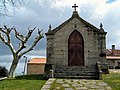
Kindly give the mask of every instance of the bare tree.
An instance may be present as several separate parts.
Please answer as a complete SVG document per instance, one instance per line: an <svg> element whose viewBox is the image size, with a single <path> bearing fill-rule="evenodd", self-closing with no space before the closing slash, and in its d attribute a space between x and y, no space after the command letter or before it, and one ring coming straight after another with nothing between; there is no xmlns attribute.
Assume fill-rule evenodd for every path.
<svg viewBox="0 0 120 90"><path fill-rule="evenodd" d="M13 14L16 7L17 9L18 3L20 5L24 3L24 0L0 0L0 16L9 16L12 12Z"/></svg>
<svg viewBox="0 0 120 90"><path fill-rule="evenodd" d="M17 66L18 62L23 55L31 51L32 49L33 51L33 49L36 45L43 37L43 35L39 29L38 30L38 34L35 38L35 40L34 40L32 45L30 47L26 48L26 44L29 40L34 30L36 30L36 27L32 29L30 29L28 28L29 31L28 31L27 35L23 35L19 33L16 29L17 28L11 27L13 28L9 28L6 26L2 27L4 28L0 28L0 40L7 46L8 46L12 54L13 58L12 62L8 75L8 77L13 77L14 72ZM14 36L19 42L19 46L16 50L15 47L13 45L12 41L11 40L11 36L12 32L11 34L12 30L14 32Z"/></svg>
<svg viewBox="0 0 120 90"><path fill-rule="evenodd" d="M19 5L27 5L32 1L34 2L31 2L37 4L35 3L40 3L38 2L42 0L0 0L0 16L11 16L9 15L14 14L15 10L15 8L19 8ZM51 0L55 3L57 0ZM44 0L44 2L47 2L47 0Z"/></svg>

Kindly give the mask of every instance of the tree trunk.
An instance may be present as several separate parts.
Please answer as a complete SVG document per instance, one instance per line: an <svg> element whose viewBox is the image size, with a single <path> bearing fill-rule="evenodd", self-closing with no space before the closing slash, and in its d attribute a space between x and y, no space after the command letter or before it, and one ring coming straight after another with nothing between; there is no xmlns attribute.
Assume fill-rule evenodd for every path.
<svg viewBox="0 0 120 90"><path fill-rule="evenodd" d="M14 58L11 65L8 75L9 78L14 76L14 73L18 63L19 59L18 58Z"/></svg>
<svg viewBox="0 0 120 90"><path fill-rule="evenodd" d="M41 30L40 32L38 28L38 34L35 38L35 40L34 40L32 45L31 45L27 48L26 49L26 45L30 38L33 32L36 28L36 27L32 29L29 29L28 27L29 32L28 30L27 36L26 34L25 36L19 33L16 29L17 28L11 27L13 28L8 28L5 24L3 28L0 28L0 41L3 41L1 42L8 46L10 50L13 57L13 59L8 75L8 77L13 77L14 75L15 70L17 66L18 62L23 55L29 52L34 48L41 38L43 38L43 33L42 35ZM12 29L15 33L14 37L18 40L19 44L18 48L16 49L13 44L11 40L12 32L11 34ZM5 1L7 0L3 0ZM8 0L10 1L12 0Z"/></svg>

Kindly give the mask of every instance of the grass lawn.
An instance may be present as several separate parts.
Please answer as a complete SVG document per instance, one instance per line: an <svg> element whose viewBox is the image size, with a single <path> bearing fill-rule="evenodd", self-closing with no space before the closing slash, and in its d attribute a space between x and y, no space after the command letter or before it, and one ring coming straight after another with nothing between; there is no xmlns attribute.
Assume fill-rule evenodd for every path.
<svg viewBox="0 0 120 90"><path fill-rule="evenodd" d="M16 78L12 79L8 79L1 81L0 82L0 90L40 90L46 81L47 80L43 80L43 76L41 75L27 75L23 76L17 76Z"/></svg>
<svg viewBox="0 0 120 90"><path fill-rule="evenodd" d="M8 80L0 81L0 90L40 90L43 85L46 81L44 80L18 80L14 79L16 80L11 79L13 80Z"/></svg>
<svg viewBox="0 0 120 90"><path fill-rule="evenodd" d="M120 73L111 73L109 74L103 74L103 81L107 83L108 85L112 87L112 90L120 90Z"/></svg>
<svg viewBox="0 0 120 90"><path fill-rule="evenodd" d="M18 77L15 79L8 79L1 81L0 82L0 90L40 90L42 86L43 86L46 81L47 80L42 80L42 76L38 76L34 75L36 76L22 76ZM112 87L112 90L120 90L120 73L111 73L109 74L103 74L103 81L107 83L108 85Z"/></svg>

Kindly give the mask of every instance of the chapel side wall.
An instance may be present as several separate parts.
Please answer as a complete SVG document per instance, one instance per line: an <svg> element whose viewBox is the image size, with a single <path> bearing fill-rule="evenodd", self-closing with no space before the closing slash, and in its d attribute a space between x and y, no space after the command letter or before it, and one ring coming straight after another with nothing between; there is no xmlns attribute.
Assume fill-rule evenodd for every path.
<svg viewBox="0 0 120 90"><path fill-rule="evenodd" d="M105 64L106 62L106 57L105 56L101 56L101 54L106 54L106 39L105 35L106 37L106 32L100 33L94 32L92 31L94 30L90 31L91 39L89 38L91 43L90 44L92 45L89 46L90 48L89 54L88 55L90 56L88 60L90 65L91 62L91 65L94 61L94 65L98 60L101 64Z"/></svg>
<svg viewBox="0 0 120 90"><path fill-rule="evenodd" d="M103 55L101 56L100 54L100 58L99 61L102 65L103 64L107 63L106 56L106 31L105 33L101 33L99 36L99 42L100 40L99 45L100 49L99 47L99 53ZM105 56L103 56L104 53Z"/></svg>
<svg viewBox="0 0 120 90"><path fill-rule="evenodd" d="M88 58L87 62L88 60L88 65L90 65L94 64L94 66L99 59L99 46L98 42L99 44L98 36L97 32L94 32L94 30L90 30L89 32L88 30L88 37L89 41L87 42L89 42L87 47L88 53Z"/></svg>
<svg viewBox="0 0 120 90"><path fill-rule="evenodd" d="M46 63L51 64L53 64L53 60L54 56L53 51L53 44L54 42L53 35L47 35L47 58Z"/></svg>
<svg viewBox="0 0 120 90"><path fill-rule="evenodd" d="M68 57L67 50L68 49L66 37L67 35L67 29L69 29L69 25L66 26L68 27L63 27L62 29L57 32L56 33L54 36L54 43L53 48L54 46L53 52L54 50L54 61L55 65L68 65L67 60Z"/></svg>

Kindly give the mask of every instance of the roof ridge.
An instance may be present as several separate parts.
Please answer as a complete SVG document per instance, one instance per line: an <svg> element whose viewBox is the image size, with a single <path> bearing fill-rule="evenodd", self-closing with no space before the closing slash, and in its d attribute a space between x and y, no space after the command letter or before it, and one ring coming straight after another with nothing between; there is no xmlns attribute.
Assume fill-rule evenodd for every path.
<svg viewBox="0 0 120 90"><path fill-rule="evenodd" d="M93 29L94 31L102 33L107 33L100 30L100 29L88 22L82 18L81 18L77 12L78 11L74 12L73 12L72 16L68 19L62 23L52 30L46 33L46 35L53 35L54 34L67 24L72 20L75 18L76 18L82 22L87 26L84 27L89 27Z"/></svg>

